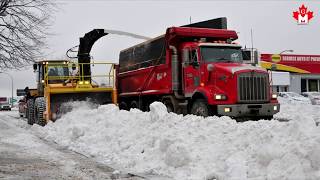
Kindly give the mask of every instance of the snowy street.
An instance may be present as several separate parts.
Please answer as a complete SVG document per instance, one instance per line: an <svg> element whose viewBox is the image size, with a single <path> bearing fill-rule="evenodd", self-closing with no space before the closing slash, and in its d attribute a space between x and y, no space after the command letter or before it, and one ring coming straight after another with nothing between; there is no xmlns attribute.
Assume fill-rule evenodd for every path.
<svg viewBox="0 0 320 180"><path fill-rule="evenodd" d="M183 116L172 113L167 113L164 105L160 103L153 103L150 107L150 112L142 112L136 108L129 111L119 110L115 105L103 105L95 109L89 103L81 102L74 102L73 110L54 123L50 123L44 127L36 125L30 126L23 119L19 118L17 111L7 112L0 112L0 178L11 179L43 179L44 177L62 179L109 179L112 175L126 179L140 179L121 172L128 172L153 179L198 180L211 180L215 178L219 180L277 180L281 179L296 180L320 180L320 133L318 124L320 115L319 106L308 104L302 104L282 103L281 110L275 117L276 120L268 120L237 122L228 117L212 117L204 118L192 115Z"/></svg>
<svg viewBox="0 0 320 180"><path fill-rule="evenodd" d="M156 0L0 0L0 180L182 180L320 180L320 51L319 47L320 1L263 1Z"/></svg>
<svg viewBox="0 0 320 180"><path fill-rule="evenodd" d="M128 175L112 174L114 170L102 164L96 162L91 159L79 154L75 153L53 143L47 142L32 134L29 129L31 126L27 125L25 121L21 118L18 118L18 112L16 111L7 112L1 111L0 114L0 179L108 179L120 177L126 180L132 179L130 180L141 179L139 178L135 178Z"/></svg>

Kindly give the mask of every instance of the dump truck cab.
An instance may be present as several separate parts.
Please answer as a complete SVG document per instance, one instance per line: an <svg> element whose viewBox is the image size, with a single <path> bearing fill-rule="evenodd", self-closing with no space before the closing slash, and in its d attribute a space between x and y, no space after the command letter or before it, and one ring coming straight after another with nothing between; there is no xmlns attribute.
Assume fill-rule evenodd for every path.
<svg viewBox="0 0 320 180"><path fill-rule="evenodd" d="M275 96L270 90L268 72L264 69L246 64L242 62L243 60L241 46L233 41L232 39L211 41L209 43L205 38L201 38L195 42L186 42L181 44L180 47L182 58L182 62L183 90L185 97L189 97L196 101L199 97L205 99L206 103L213 108L214 114L236 117L244 117L256 116L269 118L274 114L278 112L280 108ZM201 104L199 107L190 107L194 112L203 111Z"/></svg>

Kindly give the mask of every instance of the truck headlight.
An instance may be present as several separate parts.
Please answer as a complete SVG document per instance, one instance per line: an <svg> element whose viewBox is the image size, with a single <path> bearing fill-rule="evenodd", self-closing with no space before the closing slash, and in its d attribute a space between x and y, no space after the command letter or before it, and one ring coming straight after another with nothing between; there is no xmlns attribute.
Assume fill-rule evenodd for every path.
<svg viewBox="0 0 320 180"><path fill-rule="evenodd" d="M215 97L216 100L226 100L227 98L227 96L222 94L216 94Z"/></svg>
<svg viewBox="0 0 320 180"><path fill-rule="evenodd" d="M231 108L229 107L227 107L223 109L225 110L223 111L227 112L231 112Z"/></svg>
<svg viewBox="0 0 320 180"><path fill-rule="evenodd" d="M278 95L274 93L272 95L272 99L277 99Z"/></svg>
<svg viewBox="0 0 320 180"><path fill-rule="evenodd" d="M88 81L84 81L84 84L89 85L91 83Z"/></svg>
<svg viewBox="0 0 320 180"><path fill-rule="evenodd" d="M273 107L274 111L277 111L279 109L277 108L279 107L275 106Z"/></svg>
<svg viewBox="0 0 320 180"><path fill-rule="evenodd" d="M85 83L83 81L79 81L79 85L83 85Z"/></svg>

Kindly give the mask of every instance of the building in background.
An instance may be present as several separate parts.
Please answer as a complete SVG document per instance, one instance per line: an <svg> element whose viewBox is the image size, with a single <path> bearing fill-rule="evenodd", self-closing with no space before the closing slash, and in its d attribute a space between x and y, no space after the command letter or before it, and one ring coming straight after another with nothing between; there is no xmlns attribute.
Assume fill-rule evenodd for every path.
<svg viewBox="0 0 320 180"><path fill-rule="evenodd" d="M289 91L290 83L290 73L288 72L284 72L270 71L270 75L272 83L272 88L273 92L287 92Z"/></svg>
<svg viewBox="0 0 320 180"><path fill-rule="evenodd" d="M286 91L290 91L298 93L314 91L320 91L320 55L306 55L284 54L261 54L260 63L261 67L268 69L272 71L273 90L279 92Z"/></svg>

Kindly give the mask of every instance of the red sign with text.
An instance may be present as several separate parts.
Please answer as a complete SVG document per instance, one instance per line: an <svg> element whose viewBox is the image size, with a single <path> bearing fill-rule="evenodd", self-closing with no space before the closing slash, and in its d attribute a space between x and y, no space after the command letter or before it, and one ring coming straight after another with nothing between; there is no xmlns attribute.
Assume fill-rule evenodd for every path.
<svg viewBox="0 0 320 180"><path fill-rule="evenodd" d="M267 62L275 64L284 65L288 67L288 68L293 67L297 68L295 69L300 69L309 73L320 74L320 55L302 55L282 54L261 54L261 61Z"/></svg>

